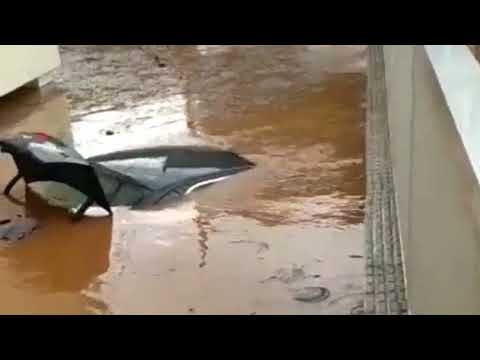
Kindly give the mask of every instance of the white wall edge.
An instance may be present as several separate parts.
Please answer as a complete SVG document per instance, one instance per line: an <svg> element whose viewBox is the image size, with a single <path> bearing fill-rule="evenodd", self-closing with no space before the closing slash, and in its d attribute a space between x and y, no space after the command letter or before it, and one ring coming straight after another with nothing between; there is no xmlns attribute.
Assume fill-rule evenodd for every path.
<svg viewBox="0 0 480 360"><path fill-rule="evenodd" d="M443 93L448 107L454 120L477 180L480 184L480 65L466 45L425 45L427 55L430 61Z"/></svg>

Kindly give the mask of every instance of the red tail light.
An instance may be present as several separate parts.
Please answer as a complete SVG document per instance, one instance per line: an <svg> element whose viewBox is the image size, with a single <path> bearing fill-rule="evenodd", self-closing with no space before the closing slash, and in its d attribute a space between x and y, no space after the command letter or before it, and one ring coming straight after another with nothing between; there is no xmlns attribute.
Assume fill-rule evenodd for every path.
<svg viewBox="0 0 480 360"><path fill-rule="evenodd" d="M39 142L43 142L48 141L50 140L50 136L47 134L41 132L38 132L34 133L34 139Z"/></svg>

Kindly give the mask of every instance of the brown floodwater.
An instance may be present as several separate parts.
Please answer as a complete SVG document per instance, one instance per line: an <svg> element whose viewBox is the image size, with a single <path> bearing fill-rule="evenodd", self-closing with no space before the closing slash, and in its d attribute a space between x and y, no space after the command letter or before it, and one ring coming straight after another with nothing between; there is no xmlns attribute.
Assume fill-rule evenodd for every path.
<svg viewBox="0 0 480 360"><path fill-rule="evenodd" d="M12 194L20 203L0 196L0 220L21 215L36 218L40 226L30 235L16 242L0 244L0 313L153 314L347 314L361 305L364 291L363 226L365 186L363 122L365 93L364 47L358 46L70 46L62 48L63 67L56 72L53 83L40 91L22 90L0 99L0 134L39 130L49 132L71 142L86 156L128 148L162 144L208 144L230 149L258 163L256 168L198 192L165 209L144 211L115 208L113 218L89 217L73 224L63 210L50 206L34 191L26 191L23 182L16 186ZM294 295L311 287L326 287L330 297L320 302L297 301ZM0 181L2 188L16 172L11 158L2 155Z"/></svg>

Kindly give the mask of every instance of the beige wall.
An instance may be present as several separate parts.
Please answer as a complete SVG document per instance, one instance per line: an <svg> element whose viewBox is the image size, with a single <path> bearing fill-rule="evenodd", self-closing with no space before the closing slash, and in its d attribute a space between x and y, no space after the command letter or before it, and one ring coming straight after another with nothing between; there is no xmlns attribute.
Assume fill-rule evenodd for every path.
<svg viewBox="0 0 480 360"><path fill-rule="evenodd" d="M399 201L401 232L405 253L408 299L412 314L480 314L480 246L475 208L478 207L478 182L451 113L424 46L418 45L384 45L386 67L388 108L392 158L397 196Z"/></svg>
<svg viewBox="0 0 480 360"><path fill-rule="evenodd" d="M60 58L57 45L0 45L0 97L36 79L52 70L60 65Z"/></svg>

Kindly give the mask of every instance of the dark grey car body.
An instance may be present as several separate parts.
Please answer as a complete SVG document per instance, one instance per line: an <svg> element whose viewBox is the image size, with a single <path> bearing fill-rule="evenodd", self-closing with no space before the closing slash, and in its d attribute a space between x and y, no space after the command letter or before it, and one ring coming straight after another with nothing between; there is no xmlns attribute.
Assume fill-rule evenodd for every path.
<svg viewBox="0 0 480 360"><path fill-rule="evenodd" d="M181 197L196 189L225 179L232 175L252 168L254 163L232 152L209 147L191 146L162 146L122 151L86 158L82 157L75 149L48 135L40 133L22 133L17 136L0 141L1 151L11 154L17 166L19 173L5 188L7 194L19 179L23 178L27 184L35 182L51 181L65 184L82 193L85 197L73 212L76 217L81 217L88 208L95 203L111 213L111 206L129 206L135 208L142 208L154 206L171 199Z"/></svg>

